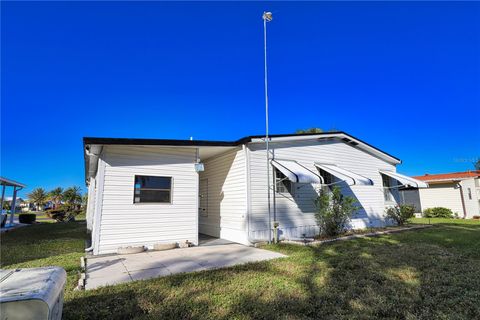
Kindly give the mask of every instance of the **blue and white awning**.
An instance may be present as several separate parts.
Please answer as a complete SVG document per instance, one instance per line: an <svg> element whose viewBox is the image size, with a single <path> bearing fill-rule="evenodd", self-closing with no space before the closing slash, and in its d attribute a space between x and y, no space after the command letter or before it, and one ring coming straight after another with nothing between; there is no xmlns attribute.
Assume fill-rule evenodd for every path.
<svg viewBox="0 0 480 320"><path fill-rule="evenodd" d="M381 170L380 173L396 180L403 186L418 188L427 188L429 187L427 183L398 173L393 171Z"/></svg>
<svg viewBox="0 0 480 320"><path fill-rule="evenodd" d="M272 165L282 173L291 181L297 183L314 183L318 184L322 183L322 179L319 174L316 173L303 166L297 162L292 160L281 160L275 159L271 161Z"/></svg>
<svg viewBox="0 0 480 320"><path fill-rule="evenodd" d="M325 171L330 174L334 176L341 181L343 181L349 185L373 185L373 181L370 179L365 177L343 168L337 166L333 164L327 164L315 163L315 166L320 169Z"/></svg>

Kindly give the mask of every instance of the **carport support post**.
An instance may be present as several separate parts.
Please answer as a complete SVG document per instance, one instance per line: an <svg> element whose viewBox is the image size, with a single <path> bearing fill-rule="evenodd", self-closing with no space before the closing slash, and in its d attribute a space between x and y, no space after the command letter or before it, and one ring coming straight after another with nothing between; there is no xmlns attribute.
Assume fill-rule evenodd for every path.
<svg viewBox="0 0 480 320"><path fill-rule="evenodd" d="M11 206L10 222L10 226L13 226L14 224L14 215L16 207L16 200L17 192L17 188L15 185L14 187L12 199Z"/></svg>
<svg viewBox="0 0 480 320"><path fill-rule="evenodd" d="M5 191L6 186L4 185L2 185L2 194L1 201L0 212L3 213L3 205L4 201Z"/></svg>

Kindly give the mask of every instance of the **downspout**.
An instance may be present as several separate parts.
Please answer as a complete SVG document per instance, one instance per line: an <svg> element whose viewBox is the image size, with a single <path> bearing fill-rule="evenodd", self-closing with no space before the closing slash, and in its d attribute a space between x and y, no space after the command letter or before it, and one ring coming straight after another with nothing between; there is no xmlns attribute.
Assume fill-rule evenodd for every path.
<svg viewBox="0 0 480 320"><path fill-rule="evenodd" d="M463 219L466 219L467 216L465 202L463 192L463 188L461 184L461 181L458 182L458 183L461 199L463 211Z"/></svg>

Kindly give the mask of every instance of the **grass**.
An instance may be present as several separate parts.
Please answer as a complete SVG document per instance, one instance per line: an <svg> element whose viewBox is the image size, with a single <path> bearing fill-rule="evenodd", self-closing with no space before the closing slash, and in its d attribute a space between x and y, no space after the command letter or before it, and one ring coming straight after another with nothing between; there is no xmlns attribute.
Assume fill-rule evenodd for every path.
<svg viewBox="0 0 480 320"><path fill-rule="evenodd" d="M78 279L78 274L80 270L80 258L84 253L86 234L86 225L84 221L79 222L63 223L40 223L10 231L1 235L1 241L0 264L1 268L27 268L49 266L62 266L67 272L66 299L72 294Z"/></svg>
<svg viewBox="0 0 480 320"><path fill-rule="evenodd" d="M2 236L2 263L9 267L13 265L27 266L54 263L69 267L69 285L65 296L64 319L161 319L311 319L315 318L332 319L370 319L375 318L408 319L480 319L480 221L430 219L437 225L427 229L333 243L312 247L282 244L265 247L287 254L288 258L251 264L213 271L206 271L135 282L88 291L73 291L71 275L75 274L83 242L82 223L38 225L14 231L25 233L12 239L14 232ZM62 237L71 247L49 246L50 242L61 243L57 237ZM46 227L36 229L34 239L26 240L31 228ZM31 255L28 243L36 249ZM49 254L38 251L43 246ZM426 223L418 218L413 223ZM14 252L14 248L25 253Z"/></svg>

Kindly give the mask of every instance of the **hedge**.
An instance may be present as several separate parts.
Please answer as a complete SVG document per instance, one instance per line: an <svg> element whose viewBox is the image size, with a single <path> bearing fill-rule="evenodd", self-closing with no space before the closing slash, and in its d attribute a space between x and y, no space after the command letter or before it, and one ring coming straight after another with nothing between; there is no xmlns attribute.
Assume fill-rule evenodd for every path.
<svg viewBox="0 0 480 320"><path fill-rule="evenodd" d="M433 207L435 208L431 208L425 209L423 215L428 218L453 218L453 213L450 209L442 207Z"/></svg>
<svg viewBox="0 0 480 320"><path fill-rule="evenodd" d="M19 222L22 223L29 224L33 224L36 220L36 214L28 213L24 213L19 215Z"/></svg>

